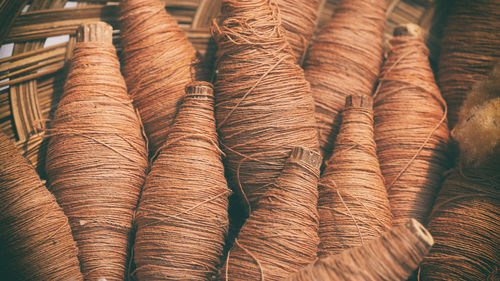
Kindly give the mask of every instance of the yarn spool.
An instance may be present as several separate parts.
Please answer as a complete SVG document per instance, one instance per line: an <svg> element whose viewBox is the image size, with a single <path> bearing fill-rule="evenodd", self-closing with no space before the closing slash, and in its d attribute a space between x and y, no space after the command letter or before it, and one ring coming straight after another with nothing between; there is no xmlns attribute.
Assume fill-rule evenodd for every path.
<svg viewBox="0 0 500 281"><path fill-rule="evenodd" d="M125 81L121 75L119 61L112 43L112 28L104 22L84 24L79 30L76 43L63 93L48 131L50 138L47 151L47 172L50 189L68 217L73 234L79 250L80 263L85 279L92 280L123 280L127 262L127 249L132 226L132 220L147 167L147 152L141 126L126 89Z"/></svg>
<svg viewBox="0 0 500 281"><path fill-rule="evenodd" d="M381 236L392 225L392 215L389 205L388 196L384 184L384 180L380 170L373 133L373 101L371 97L359 95L351 95L346 98L346 104L342 116L342 122L333 154L327 162L319 183L319 193L318 210L320 218L319 235L320 239L319 256L338 253L345 249L364 245L368 241Z"/></svg>
<svg viewBox="0 0 500 281"><path fill-rule="evenodd" d="M46 188L34 169L25 158L21 156L12 142L4 133L0 131L0 195L2 202L0 209L0 241L2 245L0 252L0 272L3 280L83 280L80 270L76 247L67 218L53 196Z"/></svg>
<svg viewBox="0 0 500 281"><path fill-rule="evenodd" d="M287 40L291 47L299 65L301 65L313 34L317 23L317 15L320 2L319 0L277 0L277 2L279 9L281 21L281 25L286 31Z"/></svg>
<svg viewBox="0 0 500 281"><path fill-rule="evenodd" d="M500 276L498 269L500 262L500 211L500 178L498 174L500 167L497 162L497 166L491 166L465 171L457 169L450 171L436 200L435 206L429 219L428 228L434 237L436 242L429 255L424 260L420 268L419 280L498 280Z"/></svg>
<svg viewBox="0 0 500 281"><path fill-rule="evenodd" d="M454 127L458 119L460 108L475 82L485 79L496 61L500 60L500 0L477 0L473 1L465 0L455 0L449 14L443 34L439 64L438 78L442 93L448 105L448 117L450 130Z"/></svg>
<svg viewBox="0 0 500 281"><path fill-rule="evenodd" d="M317 185L322 160L320 155L316 152L302 147L295 147L292 152L280 176L261 198L258 208L254 210L246 221L227 256L225 267L222 271L222 276L226 280L282 280L292 272L296 271L315 260L319 240L317 235L318 227L318 222L316 206L318 198Z"/></svg>
<svg viewBox="0 0 500 281"><path fill-rule="evenodd" d="M324 280L341 281L345 280L356 281L368 280L373 281L406 281L413 271L428 253L434 242L432 237L426 229L419 223L416 220L412 219L405 223L396 226L379 238L368 242L362 247L351 248L336 255L330 255L320 259L287 278L290 281L311 281L316 280L320 281Z"/></svg>
<svg viewBox="0 0 500 281"><path fill-rule="evenodd" d="M216 101L216 117L219 135L223 149L227 155L226 162L232 184L247 205L254 207L259 198L267 188L279 175L293 147L302 146L312 149L317 149L318 145L311 92L302 70L296 63L279 23L278 10L275 1L263 0L240 1L234 0L222 0L222 18L219 23L214 23L212 32L218 45L216 67L217 77L215 85Z"/></svg>
<svg viewBox="0 0 500 281"><path fill-rule="evenodd" d="M185 93L185 88L192 79L191 66L196 60L196 51L184 33L179 27L175 19L166 12L164 5L161 0L121 0L120 5L120 22L122 50L122 68L129 92L132 97L135 106L139 111L148 138L151 154L154 154L166 139L169 129L174 120Z"/></svg>
<svg viewBox="0 0 500 281"><path fill-rule="evenodd" d="M216 273L222 257L225 236L228 230L228 197L230 193L224 175L224 169L221 159L221 152L218 146L214 115L214 96L211 84L204 82L191 83L186 89L186 96L166 141L159 151L144 186L136 217L137 229L134 251L134 259L137 266L135 273L139 280L208 280Z"/></svg>
<svg viewBox="0 0 500 281"><path fill-rule="evenodd" d="M442 174L448 164L446 152L449 138L449 132L446 123L446 105L436 85L428 59L428 51L422 38L420 28L415 25L409 24L397 28L395 32L396 36L390 40L391 48L381 74L379 87L375 97L374 111L375 137L381 170L384 177L394 218L393 223L398 225L410 218L414 218L421 222L425 220L431 210L436 193L440 187Z"/></svg>
<svg viewBox="0 0 500 281"><path fill-rule="evenodd" d="M349 95L372 95L374 86L380 71L382 61L386 0L343 0L336 9L334 15L322 28L311 47L304 63L306 78L310 82L315 104L315 117L317 122L321 152L325 160L329 159L340 124L340 117L339 113L344 107L345 98Z"/></svg>

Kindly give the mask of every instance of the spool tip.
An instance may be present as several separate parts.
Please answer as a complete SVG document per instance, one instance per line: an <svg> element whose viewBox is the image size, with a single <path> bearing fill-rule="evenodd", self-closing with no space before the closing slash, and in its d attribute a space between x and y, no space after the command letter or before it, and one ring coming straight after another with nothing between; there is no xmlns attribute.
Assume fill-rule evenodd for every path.
<svg viewBox="0 0 500 281"><path fill-rule="evenodd" d="M372 109L373 107L373 98L369 96L365 95L350 95L346 97L345 106L345 108L351 108L349 107L359 108L363 108Z"/></svg>
<svg viewBox="0 0 500 281"><path fill-rule="evenodd" d="M76 38L78 42L99 42L112 44L112 34L113 28L108 24L104 22L98 21L100 22L85 23L79 26L77 33Z"/></svg>
<svg viewBox="0 0 500 281"><path fill-rule="evenodd" d="M393 32L394 37L395 36L401 36L414 37L423 38L423 31L419 25L411 23L407 23L396 27Z"/></svg>
<svg viewBox="0 0 500 281"><path fill-rule="evenodd" d="M298 146L293 148L292 153L291 151L290 159L300 161L309 165L316 169L320 169L322 162L322 157L319 153L315 151L305 147Z"/></svg>
<svg viewBox="0 0 500 281"><path fill-rule="evenodd" d="M426 228L420 223L416 220L414 219L410 219L406 224L406 225L412 232L417 237L422 241L428 244L429 247L433 245L434 244L434 240L432 236Z"/></svg>
<svg viewBox="0 0 500 281"><path fill-rule="evenodd" d="M214 98L213 90L213 86L211 83L203 81L195 81L197 82L192 82L187 85L186 88L186 96L189 97L195 97L202 98L200 97L209 98Z"/></svg>

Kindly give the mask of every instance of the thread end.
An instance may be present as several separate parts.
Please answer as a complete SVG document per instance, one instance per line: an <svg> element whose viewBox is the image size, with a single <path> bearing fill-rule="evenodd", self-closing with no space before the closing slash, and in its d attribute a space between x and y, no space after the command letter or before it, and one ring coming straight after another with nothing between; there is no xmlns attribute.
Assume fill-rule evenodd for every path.
<svg viewBox="0 0 500 281"><path fill-rule="evenodd" d="M108 24L104 22L99 21L99 22L86 23L79 26L77 31L76 38L78 42L99 42L112 44L112 34L113 28Z"/></svg>

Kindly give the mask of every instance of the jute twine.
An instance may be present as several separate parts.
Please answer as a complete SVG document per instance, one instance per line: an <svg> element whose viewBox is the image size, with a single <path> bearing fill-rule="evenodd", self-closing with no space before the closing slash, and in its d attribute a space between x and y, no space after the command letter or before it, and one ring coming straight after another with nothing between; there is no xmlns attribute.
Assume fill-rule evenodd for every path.
<svg viewBox="0 0 500 281"><path fill-rule="evenodd" d="M448 105L448 113L449 125L452 129L458 120L459 109L475 82L482 80L486 77L494 63L500 59L500 0L455 0L447 20L442 39L438 75L440 87Z"/></svg>
<svg viewBox="0 0 500 281"><path fill-rule="evenodd" d="M46 188L33 167L21 156L12 142L4 133L0 131L0 197L3 201L0 205L0 261L1 280L83 280L80 270L76 247L67 218L53 196Z"/></svg>
<svg viewBox="0 0 500 281"><path fill-rule="evenodd" d="M248 1L222 0L222 18L220 22L213 25L213 33L218 44L216 68L217 73L216 88L216 119L222 146L227 155L226 161L233 185L242 197L245 203L253 207L269 185L279 174L293 146L302 146L312 149L317 149L318 145L315 120L313 114L313 102L309 85L305 79L302 69L296 63L279 23L278 10L274 0L252 0Z"/></svg>
<svg viewBox="0 0 500 281"><path fill-rule="evenodd" d="M122 50L122 70L124 74L129 92L132 97L135 106L139 111L149 142L149 146L153 155L165 140L185 93L185 87L192 79L191 66L196 60L196 52L194 48L178 25L175 19L166 12L163 2L159 0L121 0L120 5L120 22Z"/></svg>
<svg viewBox="0 0 500 281"><path fill-rule="evenodd" d="M386 5L385 0L343 0L339 5L330 21L324 25L311 47L304 63L304 67L307 79L311 84L312 93L315 101L315 117L317 122L321 152L326 161L332 153L336 135L340 125L340 117L339 113L344 107L345 98L349 95L372 95L373 89L380 71L383 50L382 45Z"/></svg>
<svg viewBox="0 0 500 281"><path fill-rule="evenodd" d="M133 214L145 176L147 165L147 152L140 123L127 92L125 82L120 72L119 61L112 43L112 27L101 22L83 25L79 32L79 38L74 50L64 92L59 103L49 130L50 139L47 151L47 171L50 189L68 217L79 252L79 257L84 277L89 280L123 280L127 261L128 240L131 231Z"/></svg>
<svg viewBox="0 0 500 281"><path fill-rule="evenodd" d="M498 164L471 170L465 170L457 169L450 171L444 183L429 219L428 227L437 242L421 265L419 280L500 280L500 247L500 176L498 172L500 168Z"/></svg>
<svg viewBox="0 0 500 281"><path fill-rule="evenodd" d="M136 217L137 231L134 249L134 258L137 268L135 272L139 280L209 280L211 276L215 275L222 258L224 241L228 228L228 197L230 193L224 175L224 169L221 159L221 152L218 146L214 115L214 98L212 86L205 82L190 83L186 90L187 94L166 141L159 151L145 184Z"/></svg>
<svg viewBox="0 0 500 281"><path fill-rule="evenodd" d="M412 219L403 224L396 226L379 238L368 242L362 247L358 247L346 250L336 255L330 255L320 259L304 268L299 272L289 277L287 280L306 281L310 281L314 280L321 281L327 280L336 281L403 281L408 279L414 269L416 269L421 261L428 253L434 242L432 237L422 225L415 220Z"/></svg>
<svg viewBox="0 0 500 281"><path fill-rule="evenodd" d="M411 217L423 222L431 210L436 193L440 187L442 174L448 164L448 160L446 155L449 133L446 123L446 105L435 82L428 60L428 52L421 36L421 29L417 26L409 24L395 29L396 36L390 41L391 47L388 57L383 67L378 90L376 94L374 107L375 115L375 137L381 169L384 176L395 224L399 224Z"/></svg>
<svg viewBox="0 0 500 281"><path fill-rule="evenodd" d="M298 63L301 65L313 34L317 23L318 12L320 0L277 0L281 21L281 26L285 29L287 40L291 47Z"/></svg>
<svg viewBox="0 0 500 281"><path fill-rule="evenodd" d="M362 246L368 241L381 236L383 232L389 229L392 223L392 215L383 177L380 170L373 133L373 99L368 96L352 96L347 96L345 109L342 114L342 122L333 154L327 162L319 183L319 197L318 208L320 219L319 234L320 240L319 255L336 254L347 248Z"/></svg>
<svg viewBox="0 0 500 281"><path fill-rule="evenodd" d="M317 183L321 161L321 157L318 153L303 147L295 147L292 152L281 174L277 180L262 197L257 207L246 221L227 256L227 260L223 269L221 279L226 280L282 280L291 273L310 263L315 260L319 240L317 235L318 227L318 217L316 206L318 198Z"/></svg>

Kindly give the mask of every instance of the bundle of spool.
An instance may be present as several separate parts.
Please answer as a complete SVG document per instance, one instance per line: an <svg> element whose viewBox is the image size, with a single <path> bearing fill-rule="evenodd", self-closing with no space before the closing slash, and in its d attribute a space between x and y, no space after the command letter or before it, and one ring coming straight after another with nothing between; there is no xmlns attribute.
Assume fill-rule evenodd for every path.
<svg viewBox="0 0 500 281"><path fill-rule="evenodd" d="M10 259L0 270L26 273L26 279L155 280L406 280L426 257L418 273L422 280L446 279L455 266L461 268L458 277L497 278L498 190L497 159L490 166L459 167L443 174L451 164L447 156L448 142L447 107L434 78L440 26L447 12L441 1L309 0L136 0L86 1L29 0L0 2L0 114L2 155L0 179L7 202L0 216L18 235L0 232L7 246L0 256ZM486 123L475 105L459 124ZM487 108L493 112L498 106L497 98ZM487 82L478 88L494 88L496 84ZM427 255L434 241L430 234L436 235L436 247ZM430 235L420 223L429 222ZM443 176L444 189L438 194ZM461 245L462 240L475 249Z"/></svg>

